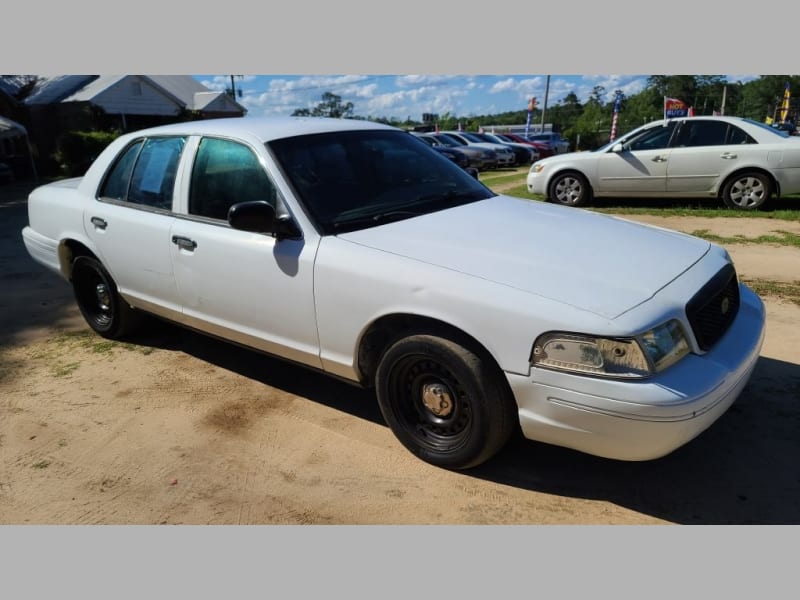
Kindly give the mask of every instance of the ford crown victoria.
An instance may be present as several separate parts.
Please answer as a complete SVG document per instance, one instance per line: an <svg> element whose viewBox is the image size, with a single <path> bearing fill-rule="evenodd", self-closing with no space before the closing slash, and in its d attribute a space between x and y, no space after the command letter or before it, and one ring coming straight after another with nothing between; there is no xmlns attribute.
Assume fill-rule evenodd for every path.
<svg viewBox="0 0 800 600"><path fill-rule="evenodd" d="M456 165L407 132L367 121L312 118L241 118L176 124L125 134L111 143L82 177L44 185L31 192L23 240L32 257L70 282L79 308L94 331L110 339L128 336L147 313L373 388L381 411L396 438L419 458L444 468L467 469L490 459L518 429L527 438L625 461L662 457L697 436L726 411L745 386L757 361L764 333L764 308L758 296L739 282L729 255L717 245L686 235L574 209L495 194Z"/></svg>

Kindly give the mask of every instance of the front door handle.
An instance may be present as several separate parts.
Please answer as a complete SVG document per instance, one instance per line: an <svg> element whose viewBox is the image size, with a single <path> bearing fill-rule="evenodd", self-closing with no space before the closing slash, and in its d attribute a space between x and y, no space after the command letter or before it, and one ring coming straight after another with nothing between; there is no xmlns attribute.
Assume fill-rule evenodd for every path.
<svg viewBox="0 0 800 600"><path fill-rule="evenodd" d="M652 158L652 162L665 162L667 161L667 157L659 155Z"/></svg>
<svg viewBox="0 0 800 600"><path fill-rule="evenodd" d="M91 217L90 221L97 229L104 230L107 228L107 222L103 219L99 217Z"/></svg>
<svg viewBox="0 0 800 600"><path fill-rule="evenodd" d="M172 236L172 243L176 244L180 248L189 251L193 251L197 248L197 243L193 240L189 238L180 236Z"/></svg>

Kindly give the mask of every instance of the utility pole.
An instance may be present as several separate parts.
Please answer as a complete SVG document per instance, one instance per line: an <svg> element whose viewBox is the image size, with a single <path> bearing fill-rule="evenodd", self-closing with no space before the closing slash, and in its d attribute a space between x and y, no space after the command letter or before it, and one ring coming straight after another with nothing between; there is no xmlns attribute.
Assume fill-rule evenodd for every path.
<svg viewBox="0 0 800 600"><path fill-rule="evenodd" d="M541 128L540 133L544 133L545 118L547 106L549 91L550 75L547 75L546 84L546 88L543 107L542 113L541 124Z"/></svg>
<svg viewBox="0 0 800 600"><path fill-rule="evenodd" d="M726 98L727 86L724 86L723 89L722 100L720 113L723 117L725 114L725 108Z"/></svg>

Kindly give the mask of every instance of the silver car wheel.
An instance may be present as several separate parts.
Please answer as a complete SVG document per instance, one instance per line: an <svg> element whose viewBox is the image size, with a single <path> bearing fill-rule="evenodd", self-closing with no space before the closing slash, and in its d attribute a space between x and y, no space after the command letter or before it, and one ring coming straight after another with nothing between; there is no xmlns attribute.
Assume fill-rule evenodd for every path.
<svg viewBox="0 0 800 600"><path fill-rule="evenodd" d="M557 177L553 183L551 189L552 191L551 196L557 202L564 205L575 206L583 205L587 201L589 194L588 185L585 180L581 175L574 173L566 173Z"/></svg>

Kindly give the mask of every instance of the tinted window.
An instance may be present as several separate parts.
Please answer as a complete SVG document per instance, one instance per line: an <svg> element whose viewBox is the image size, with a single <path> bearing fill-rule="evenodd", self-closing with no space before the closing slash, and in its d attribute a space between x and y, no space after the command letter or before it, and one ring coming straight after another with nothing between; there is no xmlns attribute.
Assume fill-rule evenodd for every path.
<svg viewBox="0 0 800 600"><path fill-rule="evenodd" d="M724 145L726 142L728 123L720 121L688 120L683 123L680 130L675 145L688 147L709 146Z"/></svg>
<svg viewBox="0 0 800 600"><path fill-rule="evenodd" d="M729 125L728 132L727 144L753 144L757 142L743 130L733 125Z"/></svg>
<svg viewBox="0 0 800 600"><path fill-rule="evenodd" d="M190 186L189 201L189 214L223 220L227 219L228 211L231 206L240 202L261 200L276 205L276 193L275 188L253 151L245 145L228 140L209 138L203 138L200 143L195 159Z"/></svg>
<svg viewBox="0 0 800 600"><path fill-rule="evenodd" d="M123 151L110 171L107 175L99 195L102 197L123 200L127 197L127 193L131 175L136 158L144 142L138 141Z"/></svg>

